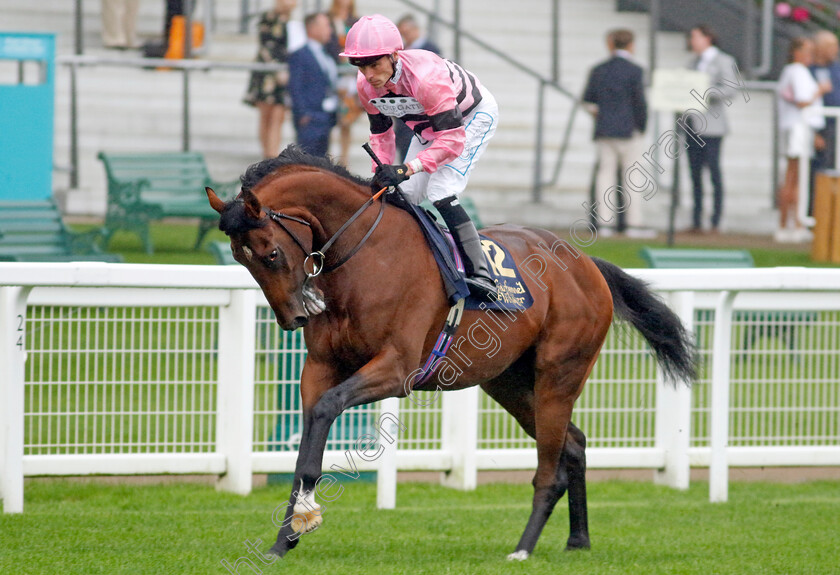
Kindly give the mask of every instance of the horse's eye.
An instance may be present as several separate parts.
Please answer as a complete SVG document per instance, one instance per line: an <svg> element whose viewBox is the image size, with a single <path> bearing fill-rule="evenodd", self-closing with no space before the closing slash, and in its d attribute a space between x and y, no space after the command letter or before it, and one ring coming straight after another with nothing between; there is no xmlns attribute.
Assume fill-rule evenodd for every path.
<svg viewBox="0 0 840 575"><path fill-rule="evenodd" d="M277 259L278 255L278 252L275 248L269 255L268 259L273 262L274 261Z"/></svg>

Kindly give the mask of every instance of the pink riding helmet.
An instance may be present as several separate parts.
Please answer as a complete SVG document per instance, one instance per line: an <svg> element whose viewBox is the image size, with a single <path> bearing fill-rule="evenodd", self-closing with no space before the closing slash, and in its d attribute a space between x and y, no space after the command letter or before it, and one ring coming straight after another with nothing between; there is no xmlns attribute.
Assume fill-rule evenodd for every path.
<svg viewBox="0 0 840 575"><path fill-rule="evenodd" d="M379 14L364 16L355 23L347 33L344 51L339 55L350 58L367 58L387 55L404 48L401 36L395 24L385 17Z"/></svg>

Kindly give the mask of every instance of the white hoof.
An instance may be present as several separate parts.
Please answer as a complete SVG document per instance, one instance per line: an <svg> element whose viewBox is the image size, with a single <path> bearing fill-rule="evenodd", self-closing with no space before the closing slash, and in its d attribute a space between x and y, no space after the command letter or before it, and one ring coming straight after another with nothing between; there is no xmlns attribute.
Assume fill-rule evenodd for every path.
<svg viewBox="0 0 840 575"><path fill-rule="evenodd" d="M311 533L319 527L323 521L322 515L308 512L306 513L297 513L292 517L291 526L294 532L305 534Z"/></svg>
<svg viewBox="0 0 840 575"><path fill-rule="evenodd" d="M508 555L507 558L508 561L526 561L529 557L529 552L523 550L519 550Z"/></svg>
<svg viewBox="0 0 840 575"><path fill-rule="evenodd" d="M316 503L313 492L308 490L308 492L298 493L297 501L293 509L293 516L291 522L291 526L294 532L304 534L312 532L320 526L323 521L322 514L323 510L321 506ZM301 482L301 491L302 489L302 480Z"/></svg>

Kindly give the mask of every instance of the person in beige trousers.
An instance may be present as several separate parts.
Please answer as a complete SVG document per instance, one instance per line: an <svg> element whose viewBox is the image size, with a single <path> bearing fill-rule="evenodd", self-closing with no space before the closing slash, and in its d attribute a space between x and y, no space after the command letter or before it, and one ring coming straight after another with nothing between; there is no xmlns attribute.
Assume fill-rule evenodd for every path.
<svg viewBox="0 0 840 575"><path fill-rule="evenodd" d="M139 0L102 0L102 38L103 44L106 48L129 49L138 47L136 32L136 23L139 6Z"/></svg>
<svg viewBox="0 0 840 575"><path fill-rule="evenodd" d="M607 37L607 45L612 57L593 68L590 74L583 98L585 107L595 118L594 140L597 146L599 167L596 176L596 207L599 235L606 237L614 234L619 212L625 211L628 237L650 237L656 234L652 230L643 228L642 211L643 196L631 193L627 182L622 186L616 185L617 173L620 166L625 172L643 155L644 133L647 121L647 105L645 100L642 68L633 61L634 35L630 30L612 30Z"/></svg>

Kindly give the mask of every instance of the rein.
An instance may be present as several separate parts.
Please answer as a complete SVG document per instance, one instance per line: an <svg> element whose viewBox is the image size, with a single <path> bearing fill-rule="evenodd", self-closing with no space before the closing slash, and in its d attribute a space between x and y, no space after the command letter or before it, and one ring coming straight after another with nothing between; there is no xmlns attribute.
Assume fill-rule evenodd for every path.
<svg viewBox="0 0 840 575"><path fill-rule="evenodd" d="M285 226L282 220L288 220L303 224L311 228L311 224L303 219L274 211L267 207L262 208L270 219L276 223L287 233L306 255L304 262L304 271L309 279L316 277L322 273L328 273L340 267L355 255L367 241L379 224L383 216L385 205L384 201L380 202L380 208L376 219L361 240L345 255L335 263L329 265L325 265L326 253L353 222L357 220L368 207L379 198L387 188L383 188L368 200L335 232L319 250L309 252L297 236ZM307 262L312 259L312 272L307 271Z"/></svg>

